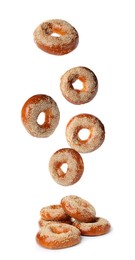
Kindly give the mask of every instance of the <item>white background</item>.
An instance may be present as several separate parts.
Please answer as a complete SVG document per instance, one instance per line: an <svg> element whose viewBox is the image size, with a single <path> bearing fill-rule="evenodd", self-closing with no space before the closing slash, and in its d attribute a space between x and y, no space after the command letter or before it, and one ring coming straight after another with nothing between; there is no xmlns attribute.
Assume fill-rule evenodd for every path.
<svg viewBox="0 0 135 260"><path fill-rule="evenodd" d="M135 259L134 246L135 220L134 203L135 194L134 183L134 176L135 172L134 161L135 134L134 113L134 100L135 78L134 74L135 64L135 14L134 1L130 0L98 0L69 1L59 0L35 0L11 1L5 0L0 2L0 138L0 259L6 260L11 259L17 260L32 259L52 259L56 257L60 260L87 256L88 259ZM105 236L92 238L83 236L81 243L74 247L62 250L49 250L42 248L35 243L35 236L38 230L39 211L44 206L59 203L62 197L72 194L78 195L92 203L96 209L97 215L108 219L112 226L112 231ZM48 162L51 155L57 150L64 147L68 147L65 137L65 127L69 119L77 113L92 113L101 120L105 126L106 132L106 138L104 143L97 151L82 155L85 166L85 171L80 181L72 186L64 187L55 183L48 170ZM60 123L53 135L44 139L37 139L28 134L22 124L20 116L22 106L29 97L40 93L47 94L54 98L58 105L61 113ZM41 22L52 18L65 19L76 28L80 37L79 45L72 53L60 57L47 54L37 48L33 40L33 31ZM98 77L99 87L96 97L88 104L76 106L66 101L60 91L59 84L61 75L74 66L86 66L93 70Z"/></svg>

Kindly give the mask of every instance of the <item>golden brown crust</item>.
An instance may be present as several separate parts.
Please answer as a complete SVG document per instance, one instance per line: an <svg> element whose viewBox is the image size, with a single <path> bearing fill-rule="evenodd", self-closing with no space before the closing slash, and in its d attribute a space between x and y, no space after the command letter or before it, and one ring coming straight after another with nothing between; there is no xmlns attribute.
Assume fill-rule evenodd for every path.
<svg viewBox="0 0 135 260"><path fill-rule="evenodd" d="M49 163L49 167L50 173L53 179L59 184L65 186L72 185L78 181L79 181L83 173L84 169L84 165L83 160L81 156L78 152L73 149L69 148L64 148L55 152L51 157ZM67 172L65 173L62 171L61 166L65 163L68 165Z"/></svg>
<svg viewBox="0 0 135 260"><path fill-rule="evenodd" d="M21 116L22 122L27 131L33 136L38 137L47 137L51 135L55 130L59 122L60 117L60 113L57 105L55 101L49 96L42 94L38 94L31 97L27 100L23 106L21 113ZM45 121L42 125L38 124L37 120L39 115L42 112L46 113L45 114Z"/></svg>
<svg viewBox="0 0 135 260"><path fill-rule="evenodd" d="M80 241L80 231L75 227L74 226L62 223L51 223L47 225L42 227L41 227L40 231L37 233L36 238L37 243L42 246L49 249L58 249L70 247L75 245L79 243Z"/></svg>
<svg viewBox="0 0 135 260"><path fill-rule="evenodd" d="M81 67L75 67L65 72L63 76L62 74L60 85L60 88L63 95L68 101L74 104L78 105L86 103L92 100L95 96L97 92L98 88L98 83L97 78L93 71L92 72L89 68L83 67L79 66ZM82 82L83 86L81 90L77 89L74 89L73 84L76 80L80 80Z"/></svg>
<svg viewBox="0 0 135 260"><path fill-rule="evenodd" d="M63 198L62 197L61 204L65 212L71 217L79 221L84 222L91 222L95 220L96 212L94 207L87 201L77 196L73 195L70 195Z"/></svg>
<svg viewBox="0 0 135 260"><path fill-rule="evenodd" d="M88 236L96 236L103 235L109 232L111 228L111 226L107 219L101 218L97 218L91 223L85 223L79 222L75 220L73 223L73 225L79 229L81 233L81 235Z"/></svg>
<svg viewBox="0 0 135 260"><path fill-rule="evenodd" d="M70 119L66 127L66 137L67 141L70 146L71 147L80 153L86 153L91 152L99 148L102 144L105 138L105 131L104 126L100 120L96 117L94 115L86 114L79 114ZM79 131L82 129L87 129L91 132L86 140L81 140L79 136Z"/></svg>
<svg viewBox="0 0 135 260"><path fill-rule="evenodd" d="M43 220L49 221L53 220L51 221L60 221L69 220L70 218L68 214L64 211L61 205L52 205L44 207L40 210L40 215Z"/></svg>
<svg viewBox="0 0 135 260"><path fill-rule="evenodd" d="M78 33L74 27L66 21L58 19L51 19L53 20L48 20L42 23L35 29L34 34L34 40L38 47L44 51L50 54L59 55L63 55L68 53L72 51L77 47L79 40L79 38ZM56 33L60 35L59 37L55 37L51 35L54 33Z"/></svg>

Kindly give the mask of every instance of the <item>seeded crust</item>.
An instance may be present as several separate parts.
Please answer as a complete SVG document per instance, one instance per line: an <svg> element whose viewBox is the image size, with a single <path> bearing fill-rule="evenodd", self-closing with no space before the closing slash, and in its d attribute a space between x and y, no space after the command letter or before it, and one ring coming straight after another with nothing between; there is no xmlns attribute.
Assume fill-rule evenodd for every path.
<svg viewBox="0 0 135 260"><path fill-rule="evenodd" d="M51 221L51 223L44 226L39 229L41 230L37 233L36 238L36 240L38 244L49 249L57 249L70 247L75 245L79 243L81 239L80 238L80 231L75 227L71 225L63 223L52 223Z"/></svg>
<svg viewBox="0 0 135 260"><path fill-rule="evenodd" d="M70 148L64 148L55 152L51 157L49 163L49 170L52 177L58 184L65 186L72 185L78 181L79 181L83 173L84 169L84 165L83 160L80 154L76 151ZM68 166L67 171L66 173L63 172L61 168L62 164L65 164L63 163L67 163Z"/></svg>
<svg viewBox="0 0 135 260"><path fill-rule="evenodd" d="M88 114L81 114L74 116L68 123L66 127L66 137L67 141L70 146L71 147L80 153L86 153L91 152L99 148L102 144L105 138L105 131L104 126L100 120L96 117L92 115ZM86 140L82 140L80 139L78 134L81 129L87 129L90 131L90 135L89 136Z"/></svg>
<svg viewBox="0 0 135 260"><path fill-rule="evenodd" d="M69 218L68 220L60 220L56 221L52 220L48 221L41 218L38 222L40 228L41 227L42 227L51 223L58 223L56 224L61 223L63 223L72 225L72 221L70 217Z"/></svg>
<svg viewBox="0 0 135 260"><path fill-rule="evenodd" d="M40 24L35 30L33 34L34 34L34 40L38 47L44 51L51 54L58 55L63 55L68 53L74 50L77 46L78 45L79 39L78 33L74 27L66 21L58 19L51 19L53 20L48 20ZM51 35L53 33L57 33L61 36L59 37L55 37Z"/></svg>
<svg viewBox="0 0 135 260"><path fill-rule="evenodd" d="M93 71L85 67L74 67L66 72L63 76L62 74L60 85L60 88L63 95L68 101L74 104L78 105L86 103L92 100L95 96L97 92L98 88L98 83L97 78ZM77 80L78 79L82 82L83 86L84 87L80 90L76 89L75 90L72 84Z"/></svg>
<svg viewBox="0 0 135 260"><path fill-rule="evenodd" d="M68 214L64 211L61 205L51 205L49 206L43 207L40 211L40 215L43 220L50 221L50 220L57 221L69 220L70 218Z"/></svg>
<svg viewBox="0 0 135 260"><path fill-rule="evenodd" d="M49 137L55 130L59 122L60 117L60 113L56 102L49 96L41 94L39 94L33 96L26 101L23 107L21 112L21 116L22 122L27 131L33 136L42 138L45 137ZM46 116L45 122L41 125L40 126L37 122L38 117L41 112L45 112Z"/></svg>
<svg viewBox="0 0 135 260"><path fill-rule="evenodd" d="M93 222L95 220L96 212L94 207L87 201L77 196L73 195L70 195L63 198L62 197L61 204L62 206L65 211L70 217L82 222Z"/></svg>
<svg viewBox="0 0 135 260"><path fill-rule="evenodd" d="M94 222L90 223L87 223L79 222L75 220L73 223L73 225L79 229L81 233L81 235L92 236L96 236L105 234L109 232L111 227L110 223L108 222L109 221L103 218L99 218L97 217Z"/></svg>

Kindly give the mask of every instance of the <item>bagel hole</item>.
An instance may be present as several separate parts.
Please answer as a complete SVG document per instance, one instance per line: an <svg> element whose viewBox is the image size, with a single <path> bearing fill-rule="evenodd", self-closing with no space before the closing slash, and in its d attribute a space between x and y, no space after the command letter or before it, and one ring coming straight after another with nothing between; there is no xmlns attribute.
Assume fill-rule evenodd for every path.
<svg viewBox="0 0 135 260"><path fill-rule="evenodd" d="M79 138L83 141L87 140L89 138L90 134L90 130L86 128L84 128L80 130L78 134Z"/></svg>
<svg viewBox="0 0 135 260"><path fill-rule="evenodd" d="M83 88L83 84L81 80L77 79L72 85L75 90L82 90Z"/></svg>
<svg viewBox="0 0 135 260"><path fill-rule="evenodd" d="M62 36L58 33L54 32L50 35L53 37L59 37Z"/></svg>
<svg viewBox="0 0 135 260"><path fill-rule="evenodd" d="M60 168L61 168L62 172L65 174L66 174L68 167L67 163L63 163Z"/></svg>
<svg viewBox="0 0 135 260"><path fill-rule="evenodd" d="M69 232L70 231L66 228L59 226L54 227L56 226L52 226L51 229L52 232L56 234L60 234Z"/></svg>
<svg viewBox="0 0 135 260"><path fill-rule="evenodd" d="M45 112L42 112L38 115L37 122L39 125L43 125L46 119L46 115Z"/></svg>

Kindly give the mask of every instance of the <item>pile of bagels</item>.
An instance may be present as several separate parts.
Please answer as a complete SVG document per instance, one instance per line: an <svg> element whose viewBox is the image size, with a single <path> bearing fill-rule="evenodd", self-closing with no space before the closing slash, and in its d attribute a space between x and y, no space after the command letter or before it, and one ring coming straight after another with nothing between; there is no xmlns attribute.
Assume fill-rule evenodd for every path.
<svg viewBox="0 0 135 260"><path fill-rule="evenodd" d="M81 236L97 236L109 233L111 226L108 220L96 216L96 210L89 202L82 198L74 195L70 195L62 198L59 204L55 205L46 206L41 209L39 224L40 229L36 236L36 240L38 244L46 248L53 249L57 249L69 247L76 245L81 241ZM88 153L94 151L100 147L104 141L105 137L105 129L103 123L96 116L86 113L76 115L70 119L66 126L65 134L67 142L70 148L63 148L56 151L51 157L48 163L50 173L54 181L59 184L65 186L72 185L79 181L84 171L84 164L83 159L80 153ZM28 133L35 137L42 138L46 138L53 134L59 123L60 117L60 111L56 102L52 97L44 94L36 94L38 95L31 96L24 104L21 111L21 116L22 122ZM34 41L39 48L45 52L55 55L64 55L69 53L77 47L79 40L79 36L77 31L71 24L66 21L58 19L52 19L42 23L34 30ZM60 77L60 89L62 94L66 100L73 104L78 105L84 104L90 102L96 95L98 88L98 81L94 72L88 68L80 66L69 69ZM89 133L88 137L84 139L81 138L79 134L82 129L87 129ZM82 89L76 89L73 84L78 80L82 83ZM41 113L45 115L44 121L41 125L38 121L38 118ZM62 167L65 163L67 167L66 172L65 172Z"/></svg>

